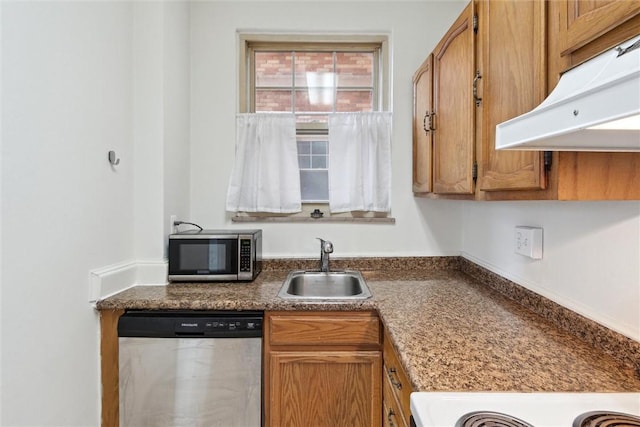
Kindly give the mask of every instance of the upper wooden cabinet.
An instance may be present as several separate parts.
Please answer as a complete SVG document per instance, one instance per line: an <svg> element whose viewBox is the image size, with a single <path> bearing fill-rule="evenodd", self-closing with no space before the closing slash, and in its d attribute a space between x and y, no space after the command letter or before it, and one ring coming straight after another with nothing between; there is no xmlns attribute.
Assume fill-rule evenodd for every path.
<svg viewBox="0 0 640 427"><path fill-rule="evenodd" d="M431 129L433 141L433 192L437 194L461 194L470 195L474 193L473 167L475 156L475 110L471 83L474 78L475 39L473 25L474 14L473 3L470 3L433 51L433 96L434 112L431 122Z"/></svg>
<svg viewBox="0 0 640 427"><path fill-rule="evenodd" d="M543 189L547 184L542 154L535 152L497 152L494 148L495 126L499 123L531 110L543 100L546 94L546 77L545 2L539 1L485 1L470 2L414 76L414 192L436 197L465 196L482 198L483 191ZM425 82L430 76L434 82L430 85Z"/></svg>
<svg viewBox="0 0 640 427"><path fill-rule="evenodd" d="M497 124L530 111L540 104L556 85L562 72L638 34L640 30L640 2L600 0L474 0L466 8L414 76L414 195L427 197L470 198L481 200L621 200L640 199L640 153L495 151L495 128ZM432 85L424 83L431 77Z"/></svg>
<svg viewBox="0 0 640 427"><path fill-rule="evenodd" d="M548 2L547 26L549 36L548 41L547 86L548 92L552 91L564 71L624 42L640 33L640 3L636 1L617 0L593 1L564 0ZM536 192L527 192L520 194L520 198L570 200L640 200L640 153L558 152L554 152L548 191Z"/></svg>
<svg viewBox="0 0 640 427"><path fill-rule="evenodd" d="M481 129L477 135L479 173L478 186L480 191L543 189L547 185L543 153L531 151L495 151L496 125L533 109L543 101L546 95L546 48L545 1L479 1L477 5L478 27L478 68L481 78L478 84L482 100L477 112Z"/></svg>
<svg viewBox="0 0 640 427"><path fill-rule="evenodd" d="M413 82L413 103L414 107L413 114L413 186L412 188L414 193L428 193L432 191L432 145L433 97L433 55L430 54L414 75Z"/></svg>
<svg viewBox="0 0 640 427"><path fill-rule="evenodd" d="M552 11L558 15L558 34L560 54L564 56L578 56L571 60L572 66L588 57L595 55L603 50L638 34L640 27L638 19L640 15L640 2L628 0L564 0L553 6Z"/></svg>

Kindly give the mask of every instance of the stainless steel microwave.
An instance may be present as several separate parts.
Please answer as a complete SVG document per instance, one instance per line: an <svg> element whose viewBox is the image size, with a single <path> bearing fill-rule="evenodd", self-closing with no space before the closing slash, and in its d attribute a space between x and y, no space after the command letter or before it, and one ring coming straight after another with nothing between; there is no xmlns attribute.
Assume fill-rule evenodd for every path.
<svg viewBox="0 0 640 427"><path fill-rule="evenodd" d="M262 269L262 230L190 230L169 235L168 250L168 281L175 282L242 281L250 281L255 279Z"/></svg>

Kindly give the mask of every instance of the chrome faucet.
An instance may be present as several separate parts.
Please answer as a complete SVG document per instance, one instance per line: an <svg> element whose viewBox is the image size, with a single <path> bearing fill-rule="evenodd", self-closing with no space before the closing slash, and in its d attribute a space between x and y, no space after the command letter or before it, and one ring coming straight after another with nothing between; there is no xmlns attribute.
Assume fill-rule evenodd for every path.
<svg viewBox="0 0 640 427"><path fill-rule="evenodd" d="M332 242L324 240L320 238L316 238L321 241L320 264L320 272L330 272L329 261L329 254L333 252L333 246Z"/></svg>

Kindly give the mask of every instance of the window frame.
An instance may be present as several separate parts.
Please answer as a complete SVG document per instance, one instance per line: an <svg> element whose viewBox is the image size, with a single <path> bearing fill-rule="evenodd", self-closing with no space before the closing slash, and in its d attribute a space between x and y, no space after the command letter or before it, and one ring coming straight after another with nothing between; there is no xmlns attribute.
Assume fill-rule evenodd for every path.
<svg viewBox="0 0 640 427"><path fill-rule="evenodd" d="M390 111L390 85L389 36L384 34L281 34L259 33L238 33L238 112L243 113L253 112L255 108L255 81L252 70L253 52L258 51L348 51L358 52L374 51L373 78L373 111ZM309 218L310 213L315 209L319 209L324 212L326 216L335 217L347 217L371 219L381 217L380 213L368 212L330 214L328 202L302 202L302 212L294 214L288 214L287 217L298 217ZM317 123L305 123L297 125L297 134L301 135L316 134L328 134L327 124ZM255 218L281 217L277 214L262 214ZM381 215L385 219L389 219L385 215ZM248 215L241 213L240 217Z"/></svg>

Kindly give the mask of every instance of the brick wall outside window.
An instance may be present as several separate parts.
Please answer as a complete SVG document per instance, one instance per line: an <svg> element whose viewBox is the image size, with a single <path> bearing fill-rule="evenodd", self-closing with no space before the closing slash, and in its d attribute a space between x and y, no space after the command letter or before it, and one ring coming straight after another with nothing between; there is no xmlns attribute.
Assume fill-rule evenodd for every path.
<svg viewBox="0 0 640 427"><path fill-rule="evenodd" d="M373 111L373 54L368 52L255 52L255 111L293 111L294 107L296 112L326 112Z"/></svg>

